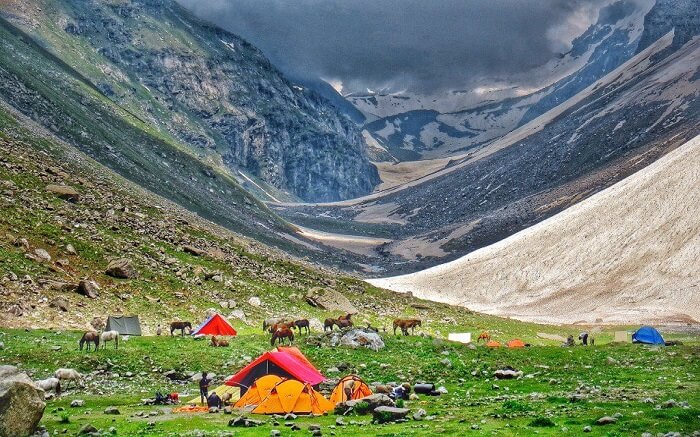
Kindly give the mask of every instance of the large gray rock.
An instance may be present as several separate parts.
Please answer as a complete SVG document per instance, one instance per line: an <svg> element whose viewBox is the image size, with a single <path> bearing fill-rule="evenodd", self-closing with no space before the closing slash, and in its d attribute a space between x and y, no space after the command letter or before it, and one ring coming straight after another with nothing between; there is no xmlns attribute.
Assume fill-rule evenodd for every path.
<svg viewBox="0 0 700 437"><path fill-rule="evenodd" d="M357 404L363 402L368 404L368 412L372 412L377 408L383 406L394 407L395 405L394 401L388 396L384 394L372 394L372 395L356 400L345 401L337 404L335 410L336 414L343 414L349 410L353 410Z"/></svg>
<svg viewBox="0 0 700 437"><path fill-rule="evenodd" d="M374 409L373 414L373 419L379 423L391 422L399 420L404 419L409 412L409 409L405 408L401 408L385 406L381 406Z"/></svg>
<svg viewBox="0 0 700 437"><path fill-rule="evenodd" d="M385 345L381 337L375 332L364 329L353 329L342 334L340 333L335 333L331 339L330 346L348 346L354 348L365 347L377 351L384 348Z"/></svg>
<svg viewBox="0 0 700 437"><path fill-rule="evenodd" d="M114 260L109 263L105 272L108 275L116 278L125 279L129 279L138 277L138 273L133 266L130 260L125 258Z"/></svg>
<svg viewBox="0 0 700 437"><path fill-rule="evenodd" d="M44 394L43 390L37 388L29 377L14 366L2 365L0 369L0 436L23 436L32 434L36 429L45 409Z"/></svg>
<svg viewBox="0 0 700 437"><path fill-rule="evenodd" d="M51 184L46 187L47 191L57 195L57 197L73 202L78 202L80 198L80 195L78 191L71 187L63 185L57 185Z"/></svg>
<svg viewBox="0 0 700 437"><path fill-rule="evenodd" d="M325 288L315 287L308 291L305 297L307 302L311 305L329 311L336 311L353 314L357 313L358 311L344 295L337 291Z"/></svg>

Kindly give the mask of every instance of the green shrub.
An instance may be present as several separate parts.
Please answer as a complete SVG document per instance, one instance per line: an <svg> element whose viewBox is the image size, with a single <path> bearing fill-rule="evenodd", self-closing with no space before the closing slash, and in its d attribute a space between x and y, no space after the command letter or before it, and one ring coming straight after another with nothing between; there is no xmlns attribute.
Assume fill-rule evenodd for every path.
<svg viewBox="0 0 700 437"><path fill-rule="evenodd" d="M506 400L503 404L503 408L508 411L519 412L531 411L533 409L526 403L515 400Z"/></svg>
<svg viewBox="0 0 700 437"><path fill-rule="evenodd" d="M404 406L404 400L402 399L398 399L396 402L396 407L401 408L405 407Z"/></svg>
<svg viewBox="0 0 700 437"><path fill-rule="evenodd" d="M66 411L62 411L64 412L60 412L58 416L59 418L59 423L66 424L70 423L70 413Z"/></svg>
<svg viewBox="0 0 700 437"><path fill-rule="evenodd" d="M359 415L363 415L368 413L369 411L370 406L368 402L364 401L359 401L361 402L356 403L353 409L354 412Z"/></svg>
<svg viewBox="0 0 700 437"><path fill-rule="evenodd" d="M537 418L530 422L528 426L535 427L553 427L557 425L553 422L553 421L548 418L540 417Z"/></svg>

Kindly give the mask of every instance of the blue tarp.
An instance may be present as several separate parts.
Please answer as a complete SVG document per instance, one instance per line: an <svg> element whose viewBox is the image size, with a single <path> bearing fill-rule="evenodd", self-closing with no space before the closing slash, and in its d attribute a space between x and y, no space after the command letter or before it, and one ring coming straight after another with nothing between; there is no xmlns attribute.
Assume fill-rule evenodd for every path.
<svg viewBox="0 0 700 437"><path fill-rule="evenodd" d="M665 342L661 335L655 328L648 326L643 326L632 335L632 339L633 343L656 344L664 345Z"/></svg>

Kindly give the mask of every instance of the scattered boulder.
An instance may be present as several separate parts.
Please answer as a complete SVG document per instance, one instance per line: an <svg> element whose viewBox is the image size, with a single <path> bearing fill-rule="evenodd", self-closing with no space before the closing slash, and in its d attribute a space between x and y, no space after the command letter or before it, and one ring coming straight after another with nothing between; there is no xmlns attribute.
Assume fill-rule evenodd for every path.
<svg viewBox="0 0 700 437"><path fill-rule="evenodd" d="M255 296L248 298L248 304L252 306L257 307L261 306L262 303L260 298Z"/></svg>
<svg viewBox="0 0 700 437"><path fill-rule="evenodd" d="M85 405L85 401L81 399L75 399L71 401L70 406L71 407L82 407Z"/></svg>
<svg viewBox="0 0 700 437"><path fill-rule="evenodd" d="M54 194L60 198L71 202L76 203L80 200L80 195L78 191L73 188L69 186L63 185L57 185L51 184L46 186L46 191Z"/></svg>
<svg viewBox="0 0 700 437"><path fill-rule="evenodd" d="M427 414L426 410L422 409L418 409L412 416L414 420L419 421L423 420L427 415Z"/></svg>
<svg viewBox="0 0 700 437"><path fill-rule="evenodd" d="M121 414L117 407L112 406L108 406L104 411L104 414L109 415L119 415Z"/></svg>
<svg viewBox="0 0 700 437"><path fill-rule="evenodd" d="M617 418L610 416L605 416L600 418L595 422L599 425L604 425L616 423L618 420Z"/></svg>
<svg viewBox="0 0 700 437"><path fill-rule="evenodd" d="M68 312L69 308L69 304L67 300L61 297L57 297L53 299L52 299L49 305L50 307L58 309L64 312Z"/></svg>
<svg viewBox="0 0 700 437"><path fill-rule="evenodd" d="M505 368L496 370L493 375L498 379L517 379L523 377L523 372L515 369L511 367L507 367Z"/></svg>
<svg viewBox="0 0 700 437"><path fill-rule="evenodd" d="M108 265L105 274L116 278L123 279L130 279L138 277L138 273L133 266L131 260L124 258L111 261Z"/></svg>
<svg viewBox="0 0 700 437"><path fill-rule="evenodd" d="M312 306L321 308L328 311L337 311L345 313L356 314L358 311L344 295L337 291L319 287L315 287L308 291L305 297L307 302Z"/></svg>
<svg viewBox="0 0 700 437"><path fill-rule="evenodd" d="M104 329L106 326L106 322L102 319L98 317L94 317L90 323L90 324L94 329L99 331Z"/></svg>
<svg viewBox="0 0 700 437"><path fill-rule="evenodd" d="M395 405L394 401L388 396L384 394L375 394L356 400L352 400L339 403L336 406L336 414L344 414L348 411L353 410L358 403L363 402L368 405L368 412L374 411L377 407L386 406L394 407Z"/></svg>
<svg viewBox="0 0 700 437"><path fill-rule="evenodd" d="M44 249L40 248L34 249L34 253L39 260L42 261L46 262L50 262L52 258L51 257L49 253Z"/></svg>
<svg viewBox="0 0 700 437"><path fill-rule="evenodd" d="M79 294L89 298L94 299L98 297L98 291L100 288L98 284L94 281L90 280L81 280L76 288L76 292Z"/></svg>
<svg viewBox="0 0 700 437"><path fill-rule="evenodd" d="M85 424L79 431L79 435L84 435L96 433L99 432L97 428L90 424Z"/></svg>
<svg viewBox="0 0 700 437"><path fill-rule="evenodd" d="M229 421L228 426L233 427L255 427L263 425L264 423L263 421L247 418L243 416L239 416Z"/></svg>
<svg viewBox="0 0 700 437"><path fill-rule="evenodd" d="M45 408L44 395L43 390L37 388L31 379L24 373L14 366L2 365L0 369L0 435L30 435L36 430Z"/></svg>
<svg viewBox="0 0 700 437"><path fill-rule="evenodd" d="M404 419L409 412L409 409L405 408L401 408L385 406L381 406L373 409L373 418L376 422L380 423L393 422Z"/></svg>
<svg viewBox="0 0 700 437"><path fill-rule="evenodd" d="M67 254L75 256L77 255L77 251L76 250L72 244L68 244L65 246L65 250Z"/></svg>
<svg viewBox="0 0 700 437"><path fill-rule="evenodd" d="M207 254L208 253L204 250L200 249L190 245L184 245L183 247L183 251L192 255L197 256L203 256Z"/></svg>

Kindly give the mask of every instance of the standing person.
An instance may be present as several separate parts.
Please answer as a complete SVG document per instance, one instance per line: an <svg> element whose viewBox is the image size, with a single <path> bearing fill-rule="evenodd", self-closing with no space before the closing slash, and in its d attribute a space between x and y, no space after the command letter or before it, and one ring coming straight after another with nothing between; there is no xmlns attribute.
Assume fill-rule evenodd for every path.
<svg viewBox="0 0 700 437"><path fill-rule="evenodd" d="M157 336L161 336L162 332L162 329L160 325L157 326L156 334Z"/></svg>
<svg viewBox="0 0 700 437"><path fill-rule="evenodd" d="M207 402L208 396L208 388L211 381L211 379L207 378L207 372L202 372L202 377L199 382L200 398L201 404L205 404Z"/></svg>

